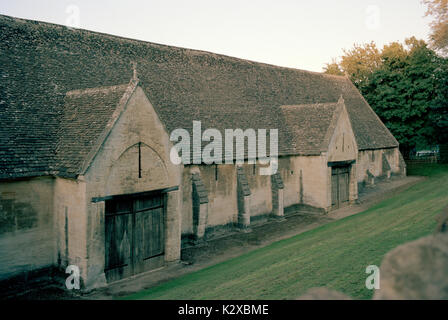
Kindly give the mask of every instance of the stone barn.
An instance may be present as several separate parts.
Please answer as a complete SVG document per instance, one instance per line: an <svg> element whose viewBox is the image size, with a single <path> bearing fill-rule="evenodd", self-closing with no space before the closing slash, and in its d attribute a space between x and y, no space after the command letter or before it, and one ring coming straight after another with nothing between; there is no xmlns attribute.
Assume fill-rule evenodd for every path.
<svg viewBox="0 0 448 320"><path fill-rule="evenodd" d="M235 228L249 228L252 223L273 217L281 217L292 208L306 208L315 214L322 214L355 201L361 188L380 179L405 174L405 167L398 148L398 143L348 78L264 64L206 52L161 45L50 24L0 16L0 123L0 280L10 279L37 270L62 269L70 265L79 266L83 287L91 288L178 261L182 246L195 244L219 231ZM272 175L260 175L262 163L174 164L169 156L173 146L170 135L177 127L192 131L193 121L200 121L203 129L278 129L278 171Z"/></svg>

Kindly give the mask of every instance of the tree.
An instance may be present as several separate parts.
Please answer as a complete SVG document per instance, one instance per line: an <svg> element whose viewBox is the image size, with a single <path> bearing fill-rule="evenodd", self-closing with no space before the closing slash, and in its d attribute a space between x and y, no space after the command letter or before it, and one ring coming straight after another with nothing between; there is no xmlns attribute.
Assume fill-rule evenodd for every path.
<svg viewBox="0 0 448 320"><path fill-rule="evenodd" d="M390 66L391 68L396 67L394 68L399 68L404 66L406 58L408 54L407 50L405 48L401 43L397 42L393 42L389 44L384 46L382 51L381 54L381 64L386 64Z"/></svg>
<svg viewBox="0 0 448 320"><path fill-rule="evenodd" d="M434 128L434 138L438 144L448 144L448 58L440 59L440 66L436 69L435 74L435 80L436 84L435 91L435 96L434 100L431 105L430 119Z"/></svg>
<svg viewBox="0 0 448 320"><path fill-rule="evenodd" d="M353 48L349 50L343 50L344 54L342 57L340 64L341 69L345 72L356 86L360 89L367 84L368 80L371 75L381 64L381 55L375 43L371 42L366 44L361 45L355 44Z"/></svg>
<svg viewBox="0 0 448 320"><path fill-rule="evenodd" d="M414 147L425 147L429 145L446 143L448 138L448 58L441 57L422 40L412 37L405 40L404 44L395 42L385 45L381 51L377 49L374 43L362 45L356 45L350 50L344 50L345 54L338 65L335 60L324 69L326 73L337 74L341 72L348 74L350 78L359 89L371 106L400 143L400 148L406 157Z"/></svg>
<svg viewBox="0 0 448 320"><path fill-rule="evenodd" d="M435 50L439 50L443 53L448 54L448 0L421 0L427 7L426 16L432 16L433 20L430 24L431 30L432 32L430 36L430 43Z"/></svg>
<svg viewBox="0 0 448 320"><path fill-rule="evenodd" d="M334 75L343 76L344 74L339 65L336 61L337 60L333 59L332 63L327 63L325 67L324 68L324 73Z"/></svg>
<svg viewBox="0 0 448 320"><path fill-rule="evenodd" d="M405 156L415 147L442 143L447 118L440 115L441 111L446 109L446 101L447 87L441 81L447 81L448 71L446 67L446 59L440 57L432 50L428 48L425 42L411 37L405 41L406 47L396 42L385 46L381 54L381 66L374 71L362 91L366 99L400 143L401 148Z"/></svg>
<svg viewBox="0 0 448 320"><path fill-rule="evenodd" d="M381 63L381 54L374 42L363 44L361 45L355 43L353 48L349 50L343 50L344 54L341 58L340 63L337 63L335 59L324 67L324 73L336 75L347 75L356 86L361 90L366 84L373 71L377 69Z"/></svg>

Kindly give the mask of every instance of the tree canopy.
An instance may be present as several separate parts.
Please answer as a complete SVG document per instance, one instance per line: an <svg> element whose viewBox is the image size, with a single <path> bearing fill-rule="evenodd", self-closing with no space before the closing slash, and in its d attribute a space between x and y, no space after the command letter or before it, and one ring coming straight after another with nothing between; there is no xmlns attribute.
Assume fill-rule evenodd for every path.
<svg viewBox="0 0 448 320"><path fill-rule="evenodd" d="M435 50L439 50L443 53L448 54L448 0L421 0L427 6L426 16L430 16L434 18L430 25L432 32L430 36L430 43Z"/></svg>
<svg viewBox="0 0 448 320"><path fill-rule="evenodd" d="M362 93L372 107L399 142L402 150L406 155L413 147L446 143L448 139L448 59L440 56L423 41L413 37L405 40L404 44L395 42L386 45L380 51L373 42L365 45L355 45L353 49L344 51L344 55L338 63L334 61L325 68L325 72L331 74L339 74L343 73L349 77Z"/></svg>

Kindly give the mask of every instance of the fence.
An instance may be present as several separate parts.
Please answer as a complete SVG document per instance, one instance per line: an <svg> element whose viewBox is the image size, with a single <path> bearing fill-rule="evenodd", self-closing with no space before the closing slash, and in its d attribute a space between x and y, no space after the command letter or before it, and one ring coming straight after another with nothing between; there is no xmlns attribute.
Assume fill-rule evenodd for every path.
<svg viewBox="0 0 448 320"><path fill-rule="evenodd" d="M407 167L424 164L430 164L439 163L440 161L439 157L435 156L431 156L429 157L419 158L409 159L405 159L405 164L406 162Z"/></svg>
<svg viewBox="0 0 448 320"><path fill-rule="evenodd" d="M408 167L410 166L423 164L444 163L448 163L448 144L440 144L439 147L439 152L426 155L423 155L419 156L413 155L407 159L405 159L405 162Z"/></svg>

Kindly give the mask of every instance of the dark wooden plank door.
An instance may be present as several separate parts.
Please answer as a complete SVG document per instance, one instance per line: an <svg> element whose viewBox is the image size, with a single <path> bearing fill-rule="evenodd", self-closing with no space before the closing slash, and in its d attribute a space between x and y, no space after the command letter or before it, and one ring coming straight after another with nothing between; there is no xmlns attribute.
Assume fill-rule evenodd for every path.
<svg viewBox="0 0 448 320"><path fill-rule="evenodd" d="M105 252L106 256L105 267L106 277L108 281L113 281L128 277L132 275L162 266L164 262L164 200L162 195L134 199L116 200L112 200L106 201Z"/></svg>
<svg viewBox="0 0 448 320"><path fill-rule="evenodd" d="M338 195L339 184L337 172L336 173L335 168L332 168L331 187L332 206L337 206L339 202Z"/></svg>
<svg viewBox="0 0 448 320"><path fill-rule="evenodd" d="M133 274L132 257L133 236L132 231L132 220L133 216L132 211L132 205L130 201L123 201L119 202L115 201L108 201L106 204L105 231L105 254L105 271L108 281L113 281L128 277Z"/></svg>
<svg viewBox="0 0 448 320"><path fill-rule="evenodd" d="M349 199L349 174L348 167L342 167L340 168L339 169L339 176L338 174L339 180L339 203L342 204L348 201Z"/></svg>
<svg viewBox="0 0 448 320"><path fill-rule="evenodd" d="M134 246L135 259L134 263L135 273L138 273L153 269L163 265L164 245L164 211L163 198L162 196L136 200L135 205L135 248Z"/></svg>
<svg viewBox="0 0 448 320"><path fill-rule="evenodd" d="M349 201L349 166L344 166L342 167L332 167L332 177L331 186L332 206L338 207L343 204Z"/></svg>

